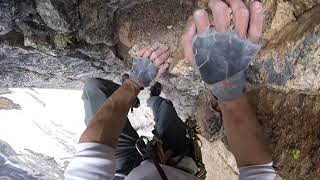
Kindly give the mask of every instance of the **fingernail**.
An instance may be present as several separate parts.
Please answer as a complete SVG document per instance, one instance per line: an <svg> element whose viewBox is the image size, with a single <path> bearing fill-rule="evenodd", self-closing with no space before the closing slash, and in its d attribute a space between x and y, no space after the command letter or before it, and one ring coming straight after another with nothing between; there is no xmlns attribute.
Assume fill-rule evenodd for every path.
<svg viewBox="0 0 320 180"><path fill-rule="evenodd" d="M257 11L261 11L262 10L262 6L261 2L256 1L258 2L256 3L254 3L254 7Z"/></svg>
<svg viewBox="0 0 320 180"><path fill-rule="evenodd" d="M206 12L206 11L202 9L199 9L195 11L194 15L199 16L204 16Z"/></svg>

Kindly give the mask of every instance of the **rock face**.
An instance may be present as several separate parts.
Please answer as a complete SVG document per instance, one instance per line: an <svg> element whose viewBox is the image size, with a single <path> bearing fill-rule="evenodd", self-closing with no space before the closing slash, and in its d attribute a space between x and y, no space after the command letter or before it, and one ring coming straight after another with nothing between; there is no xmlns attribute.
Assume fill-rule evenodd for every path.
<svg viewBox="0 0 320 180"><path fill-rule="evenodd" d="M265 132L271 142L271 148L273 149L275 166L277 167L281 176L291 180L306 179L320 179L320 170L319 165L320 161L319 157L320 153L319 149L320 145L319 135L320 123L320 96L309 96L296 93L276 93L272 91L252 88L254 89L249 90L248 96L253 106L257 112L257 117L264 126Z"/></svg>
<svg viewBox="0 0 320 180"><path fill-rule="evenodd" d="M79 12L81 20L81 28L79 32L79 36L84 39L88 42L92 44L104 43L108 45L114 45L115 42L114 35L113 17L115 10L110 1L89 0L80 1L79 8Z"/></svg>
<svg viewBox="0 0 320 180"><path fill-rule="evenodd" d="M92 59L88 56L80 52L74 52L67 55L52 56L38 53L17 47L13 47L3 44L0 47L0 58L1 56L0 66L5 68L1 70L0 77L2 86L9 87L30 87L73 88L82 88L82 81L91 77L100 77L114 79L116 75L119 75L122 66L122 62L115 58L112 53L108 55L106 54L104 58L108 58L108 61L104 62L97 59Z"/></svg>
<svg viewBox="0 0 320 180"><path fill-rule="evenodd" d="M293 4L294 8L294 12L295 16L299 16L308 10L315 6L319 4L320 2L319 0L291 0L289 1Z"/></svg>
<svg viewBox="0 0 320 180"><path fill-rule="evenodd" d="M37 10L38 13L45 22L46 22L47 26L58 32L68 32L73 31L77 29L79 25L79 17L77 9L77 1L75 0L63 1L65 0L36 0Z"/></svg>
<svg viewBox="0 0 320 180"><path fill-rule="evenodd" d="M5 34L11 30L14 24L15 14L15 10L16 10L15 6L15 2L10 0L2 0L4 1L0 1L0 35Z"/></svg>
<svg viewBox="0 0 320 180"><path fill-rule="evenodd" d="M25 154L21 155L15 152L14 150L7 142L0 140L0 169L1 167L0 176L1 179L23 179L27 180L46 179L50 180L59 179L63 179L63 172L56 162L52 159L43 155L30 151L30 154Z"/></svg>
<svg viewBox="0 0 320 180"><path fill-rule="evenodd" d="M273 89L288 91L293 90L300 91L306 94L320 94L320 70L319 66L320 58L320 24L320 6L316 6L304 14L295 21L286 25L286 26L268 41L265 46L256 59L250 73L249 78L252 83L257 85L266 86Z"/></svg>
<svg viewBox="0 0 320 180"><path fill-rule="evenodd" d="M181 53L180 36L194 9L200 7L207 8L207 0L169 0L165 1L157 0L51 0L21 0L13 1L1 0L0 5L0 85L7 87L81 88L85 79L92 77L100 77L114 80L119 82L120 75L129 70L131 63L131 58L140 47L158 41L167 45L171 48L173 56L173 66L160 82L164 85L164 96L172 100L181 118L185 119L191 116L197 119L202 129L202 136L211 141L224 139L221 114L213 96L206 90L198 75L193 72ZM289 179L295 179L299 177L318 178L319 168L317 132L319 115L318 110L318 96L310 96L320 94L320 0L279 0L263 1L265 13L265 24L262 43L264 47L253 63L248 73L248 80L255 88L251 91L252 103L257 107L258 117L264 125L267 133L271 137L275 153L275 163L279 168L280 174ZM297 149L301 156L297 158ZM294 150L295 159L291 158ZM301 137L307 140L302 143ZM290 112L287 116L282 112Z"/></svg>
<svg viewBox="0 0 320 180"><path fill-rule="evenodd" d="M134 45L139 46L143 45L143 43L147 43L160 42L169 46L174 53L179 46L180 36L184 28L186 21L193 11L194 7L190 4L181 3L177 1L152 1L150 2L142 3L134 6L130 8L122 8L117 11L115 18L117 21L117 28L118 36L120 41L120 45L124 46L124 49L131 49ZM120 55L126 56L122 53L128 53L122 51ZM168 14L175 18L168 18Z"/></svg>
<svg viewBox="0 0 320 180"><path fill-rule="evenodd" d="M6 110L19 109L21 108L19 104L16 104L11 100L5 97L0 97L0 110Z"/></svg>

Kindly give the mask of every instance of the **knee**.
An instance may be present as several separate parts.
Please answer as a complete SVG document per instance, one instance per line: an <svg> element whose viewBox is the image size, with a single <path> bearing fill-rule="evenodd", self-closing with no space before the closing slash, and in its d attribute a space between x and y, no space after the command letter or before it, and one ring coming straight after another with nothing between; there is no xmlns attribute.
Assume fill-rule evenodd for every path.
<svg viewBox="0 0 320 180"><path fill-rule="evenodd" d="M86 92L88 93L86 94L96 94L97 91L99 91L102 83L99 79L95 78L91 78L89 79L85 82L83 91Z"/></svg>
<svg viewBox="0 0 320 180"><path fill-rule="evenodd" d="M171 100L163 99L163 101L161 101L160 106L162 108L172 108L173 106L173 102Z"/></svg>

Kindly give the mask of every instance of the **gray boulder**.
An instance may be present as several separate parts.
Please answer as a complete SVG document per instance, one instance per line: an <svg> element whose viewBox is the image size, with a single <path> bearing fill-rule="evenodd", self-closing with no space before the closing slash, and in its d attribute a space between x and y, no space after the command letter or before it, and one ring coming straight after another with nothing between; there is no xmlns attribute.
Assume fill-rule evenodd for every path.
<svg viewBox="0 0 320 180"><path fill-rule="evenodd" d="M14 25L15 15L16 9L15 5L15 1L9 0L1 0L0 3L0 35L3 35L7 33L11 30Z"/></svg>
<svg viewBox="0 0 320 180"><path fill-rule="evenodd" d="M77 1L75 0L35 0L37 8L37 11L39 14L49 27L56 31L61 32L69 32L77 30L79 23L79 17L77 9Z"/></svg>
<svg viewBox="0 0 320 180"><path fill-rule="evenodd" d="M271 39L265 45L253 64L249 73L249 80L253 85L267 87L270 89L275 89L278 91L296 91L311 95L314 94L320 94L320 59L319 54L320 40L320 4L304 14L295 21L287 25Z"/></svg>
<svg viewBox="0 0 320 180"><path fill-rule="evenodd" d="M34 51L12 46L5 44L0 44L0 84L4 87L32 87L55 88L80 89L86 79L93 77L99 77L113 79L120 74L123 66L122 62L111 54L106 58L108 59L99 60L92 58L80 52L74 52L67 55L62 55L54 56L38 53Z"/></svg>
<svg viewBox="0 0 320 180"><path fill-rule="evenodd" d="M79 7L81 22L81 27L79 31L79 36L87 42L91 44L95 44L104 43L108 45L115 45L114 31L113 16L115 11L117 7L110 2L105 0L101 1L97 0L84 0L80 2Z"/></svg>

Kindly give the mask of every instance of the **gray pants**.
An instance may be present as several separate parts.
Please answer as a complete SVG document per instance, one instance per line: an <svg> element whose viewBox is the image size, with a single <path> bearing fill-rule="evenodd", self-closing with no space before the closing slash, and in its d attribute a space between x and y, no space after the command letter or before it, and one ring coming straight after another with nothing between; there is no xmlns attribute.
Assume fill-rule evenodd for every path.
<svg viewBox="0 0 320 180"><path fill-rule="evenodd" d="M161 138L164 143L164 149L170 149L174 151L174 156L183 155L191 156L192 148L191 141L186 136L186 129L184 124L177 114L171 101L162 98L158 96L153 96L148 100L148 104L153 110L156 123L153 132L154 134ZM116 163L116 173L127 175L144 160L135 148L135 144L139 137L137 133L132 126L128 118L126 124L119 138L115 155ZM108 80L98 78L94 78L88 80L85 84L82 98L84 102L85 114L85 122L87 126L91 119L101 107L104 103L120 86L120 85Z"/></svg>

